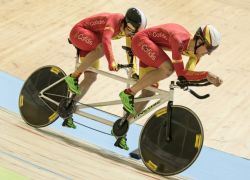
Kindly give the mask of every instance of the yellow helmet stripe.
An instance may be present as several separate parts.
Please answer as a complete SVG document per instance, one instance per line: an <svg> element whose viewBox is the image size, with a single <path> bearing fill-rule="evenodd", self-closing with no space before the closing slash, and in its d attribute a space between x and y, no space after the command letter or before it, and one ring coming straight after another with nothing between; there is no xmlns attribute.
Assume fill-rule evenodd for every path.
<svg viewBox="0 0 250 180"><path fill-rule="evenodd" d="M211 36L210 31L208 27L209 26L205 26L204 30L203 31L204 36L206 40L207 40L210 45L212 44L211 40Z"/></svg>

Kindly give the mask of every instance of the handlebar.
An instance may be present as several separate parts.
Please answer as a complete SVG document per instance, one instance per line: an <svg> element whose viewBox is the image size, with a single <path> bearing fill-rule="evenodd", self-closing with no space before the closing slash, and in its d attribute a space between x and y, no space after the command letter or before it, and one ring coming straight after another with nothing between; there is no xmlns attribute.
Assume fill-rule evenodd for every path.
<svg viewBox="0 0 250 180"><path fill-rule="evenodd" d="M133 64L119 64L117 65L118 69L131 68L133 68Z"/></svg>
<svg viewBox="0 0 250 180"><path fill-rule="evenodd" d="M184 77L180 76L175 84L185 91L187 91L191 93L194 96L199 99L204 99L209 97L210 96L209 94L201 95L200 95L193 90L188 88L191 86L207 86L212 84L205 79L200 81L187 81ZM118 64L118 69L127 68L132 68L133 66L133 58L134 56L131 48L126 46L122 46L122 49L124 49L130 57L130 64Z"/></svg>
<svg viewBox="0 0 250 180"><path fill-rule="evenodd" d="M210 97L210 94L200 95L193 90L188 88L191 86L195 86L198 87L211 85L212 84L205 79L200 81L188 81L184 78L183 77L179 77L177 83L176 81L176 85L185 91L188 91L189 92L194 96L199 99L204 99Z"/></svg>
<svg viewBox="0 0 250 180"><path fill-rule="evenodd" d="M131 48L126 46L122 46L122 50L123 48L127 53L130 58L130 60L129 64L119 64L117 65L118 69L118 70L128 68L133 68L133 58L134 56Z"/></svg>
<svg viewBox="0 0 250 180"><path fill-rule="evenodd" d="M188 93L189 92L194 96L199 99L205 99L211 96L209 95L211 94L200 95L196 93L196 92L191 89L188 89Z"/></svg>

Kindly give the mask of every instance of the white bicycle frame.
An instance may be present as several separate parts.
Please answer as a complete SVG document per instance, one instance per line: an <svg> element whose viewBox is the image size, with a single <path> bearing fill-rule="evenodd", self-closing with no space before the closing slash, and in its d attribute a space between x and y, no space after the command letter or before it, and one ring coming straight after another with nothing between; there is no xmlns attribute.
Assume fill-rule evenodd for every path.
<svg viewBox="0 0 250 180"><path fill-rule="evenodd" d="M148 90L157 93L154 95L149 97L139 98L135 98L134 101L135 103L140 102L154 100L159 99L155 103L145 109L141 112L136 115L136 116L129 119L130 124L133 123L154 110L158 107L167 102L168 101L173 101L173 88L170 88L170 91L167 91L159 89L152 87L147 87L146 89ZM100 117L94 115L80 110L83 110L81 109L92 107L96 108L97 107L114 105L121 104L121 100L116 100L112 101L109 101L92 103L84 105L76 105L76 109L75 113L81 116L86 117L93 120L104 124L109 126L113 126L113 122L107 119ZM130 78L126 78L106 72L101 70L98 70L92 67L88 69L88 70L93 72L113 79L127 84L128 85L132 85L136 83L136 81Z"/></svg>
<svg viewBox="0 0 250 180"><path fill-rule="evenodd" d="M168 101L173 101L173 97L174 91L173 84L170 85L170 90L168 91L163 90L152 87L147 87L146 89L150 91L155 92L155 95L148 97L144 97L136 98L134 99L134 103L146 101L155 100L157 99L158 101L151 105L135 116L129 119L129 123L131 124L137 121L141 118L154 110L160 106ZM122 104L120 100L116 100L112 101L109 101L92 103L88 104L76 104L76 108L75 113L79 115L90 119L101 123L112 127L114 123L114 122L104 118L82 111L85 108L94 108L113 105ZM91 67L87 70L113 79L124 83L129 87L137 82L131 78L129 78L131 73L127 71L128 78L126 78L113 74L100 70ZM41 91L39 97L43 98L59 106L59 102L57 102L46 96L45 93L47 90L64 80L64 78L62 78L44 89ZM77 68L79 64L78 59L77 57L76 60L76 64L75 68Z"/></svg>

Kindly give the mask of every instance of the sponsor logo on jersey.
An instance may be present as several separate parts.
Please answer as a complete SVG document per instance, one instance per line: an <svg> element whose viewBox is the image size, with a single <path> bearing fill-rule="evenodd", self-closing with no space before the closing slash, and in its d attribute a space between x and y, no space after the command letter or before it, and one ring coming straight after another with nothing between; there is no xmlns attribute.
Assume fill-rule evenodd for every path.
<svg viewBox="0 0 250 180"><path fill-rule="evenodd" d="M87 35L82 34L78 33L80 34L76 34L75 37L80 40L86 43L86 44L93 45L93 40L86 36Z"/></svg>
<svg viewBox="0 0 250 180"><path fill-rule="evenodd" d="M158 38L162 38L166 40L168 40L168 35L162 32L154 32L153 31L152 36Z"/></svg>
<svg viewBox="0 0 250 180"><path fill-rule="evenodd" d="M156 59L156 55L154 51L153 53L153 50L141 41L139 44L139 46L143 52L144 51L154 62Z"/></svg>
<svg viewBox="0 0 250 180"><path fill-rule="evenodd" d="M107 23L106 22L106 21L102 19L97 19L99 20L90 21L89 24L91 26L99 25Z"/></svg>

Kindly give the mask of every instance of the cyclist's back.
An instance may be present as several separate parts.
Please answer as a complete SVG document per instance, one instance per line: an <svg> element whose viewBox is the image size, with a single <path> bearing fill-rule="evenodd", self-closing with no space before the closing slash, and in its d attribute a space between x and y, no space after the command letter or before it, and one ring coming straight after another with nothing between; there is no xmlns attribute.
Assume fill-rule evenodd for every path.
<svg viewBox="0 0 250 180"><path fill-rule="evenodd" d="M75 26L81 27L85 29L87 29L93 32L98 32L96 33L102 34L105 29L105 28L109 27L114 29L115 32L121 32L120 31L120 25L123 19L124 19L124 15L123 15L119 13L100 13L95 15L94 15L84 19L77 23Z"/></svg>

